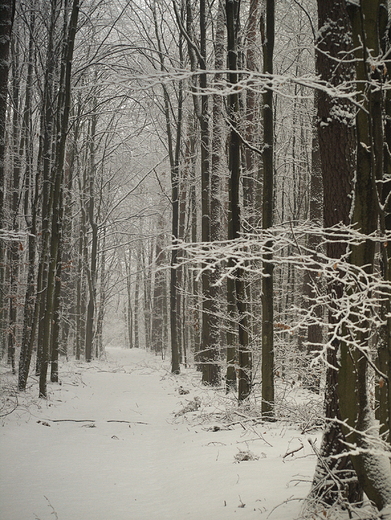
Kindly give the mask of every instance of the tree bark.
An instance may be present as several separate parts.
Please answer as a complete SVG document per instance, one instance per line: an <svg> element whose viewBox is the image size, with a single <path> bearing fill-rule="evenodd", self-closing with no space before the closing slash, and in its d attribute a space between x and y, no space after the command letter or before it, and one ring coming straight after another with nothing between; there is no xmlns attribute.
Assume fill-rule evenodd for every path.
<svg viewBox="0 0 391 520"><path fill-rule="evenodd" d="M21 124L19 115L22 110L20 95L21 70L21 66L19 58L19 47L18 42L13 39L11 43L12 51L12 103L13 107L12 124L12 174L11 189L10 228L11 232L16 234L19 230L19 208L21 179L22 160L24 152L24 131L21 132ZM16 373L15 366L15 351L17 339L17 311L18 307L19 263L19 247L21 243L15 238L12 239L8 248L8 274L9 278L8 327L7 362L11 367L13 375Z"/></svg>
<svg viewBox="0 0 391 520"><path fill-rule="evenodd" d="M264 256L262 284L262 407L262 416L271 418L274 416L274 341L273 276L274 267L272 261L272 241L268 241L265 245L266 252ZM273 104L273 90L267 86L263 95L263 118L264 132L263 155L263 186L262 209L262 226L266 231L273 226L274 170L274 127ZM274 34L275 30L275 9L274 0L266 0L266 17L263 38L263 73L273 75Z"/></svg>
<svg viewBox="0 0 391 520"><path fill-rule="evenodd" d="M97 107L96 96L93 100L91 125L89 139L89 167L88 190L88 195L87 214L88 220L91 230L91 240L90 263L89 268L87 273L88 277L88 297L85 338L85 356L87 362L91 361L93 354L93 350L94 334L96 326L95 321L95 314L97 286L97 267L98 245L98 226L96 220L95 195L94 191L95 187L96 167L96 161L95 157L96 153L96 146L95 141L96 137L97 117Z"/></svg>
<svg viewBox="0 0 391 520"><path fill-rule="evenodd" d="M223 100L221 95L215 94L212 98L212 131L210 164L211 168L210 183L210 242L221 240L221 218L220 181L222 166L224 131L223 108ZM208 384L215 385L220 384L220 334L221 324L219 314L219 296L220 292L218 283L219 273L217 266L213 272L209 273L209 292L208 296L210 301L209 308L209 342L210 350L206 354L206 361L208 365L208 373L205 379ZM224 11L221 2L217 8L215 36L215 71L224 69L225 45ZM223 75L216 72L215 79L217 90Z"/></svg>
<svg viewBox="0 0 391 520"><path fill-rule="evenodd" d="M79 8L79 0L73 0L72 8L68 28L64 37L61 68L57 109L57 121L56 128L57 138L55 160L52 166L52 179L51 228L49 232L50 241L48 263L47 287L45 297L44 325L42 339L42 347L40 365L39 395L45 399L47 395L47 380L46 382L52 331L52 323L54 312L54 296L56 277L61 272L58 267L61 256L62 238L61 216L62 210L62 197L63 173L71 98L71 71ZM55 26L55 7L53 13L53 30Z"/></svg>
<svg viewBox="0 0 391 520"><path fill-rule="evenodd" d="M9 64L9 55L13 22L15 10L15 0L3 0L0 6L0 229L5 229L4 221L5 187L5 155L6 149L5 144L8 86ZM5 256L6 252L4 239L0 238L0 352L4 351L6 335L5 316L4 310L6 293L5 290Z"/></svg>
<svg viewBox="0 0 391 520"><path fill-rule="evenodd" d="M382 316L384 323L379 335L378 358L378 365L380 372L385 376L379 376L377 385L378 417L380 424L380 433L387 442L391 445L391 241L389 240L380 247L381 264L383 277L390 287L386 293L382 306ZM378 190L381 207L379 218L381 235L385 236L387 231L391 230L391 91L387 89L384 95L384 123L383 154L384 182L379 184L382 188ZM381 39L383 56L391 47L391 29L389 22L387 4L380 4L379 35ZM387 58L386 65L388 82L390 78L391 60Z"/></svg>
<svg viewBox="0 0 391 520"><path fill-rule="evenodd" d="M383 80L382 66L371 66L368 62L369 53L379 57L380 41L378 30L380 0L374 1L363 0L360 5L351 5L349 11L352 23L356 62L356 86L363 104L356 117L357 137L357 160L352 223L364 236L369 236L376 231L379 216L376 183L383 170L383 154L381 91L378 87ZM367 377L368 365L366 352L369 344L370 331L369 310L358 319L354 305L348 323L343 331L343 337L349 337L350 342L342 341L338 385L339 402L346 441L357 448L350 456L359 481L366 495L381 510L391 505L391 472L388 458L374 453L367 437L368 429L373 425L369 401ZM373 271L375 252L375 242L368 238L350 247L349 263L370 275ZM348 293L348 297L358 290L356 286ZM368 91L367 80L372 80ZM365 286L365 276L360 281Z"/></svg>
<svg viewBox="0 0 391 520"><path fill-rule="evenodd" d="M347 225L350 221L352 183L355 169L354 161L355 151L354 110L351 104L330 96L326 91L318 91L317 96L317 126L323 186L324 214L324 226L328 229L341 223ZM320 448L320 455L315 472L311 497L332 505L339 499L341 492L352 503L360 502L363 494L354 478L353 468L347 453L341 428L337 389L338 371L339 340L335 339L327 354L327 364L325 398L325 415L328 420ZM350 36L351 26L343 0L318 0L318 22L319 34L317 43L316 68L322 80L336 86L353 81L354 71L350 59L353 46ZM334 334L338 325L338 319L334 316L338 301L342 296L342 285L334 280L327 288L330 299L329 326L329 334ZM347 246L330 235L327 242L326 251L328 257L337 260L346 254ZM338 475L340 482L344 483L346 489L341 489L329 479L329 473ZM341 55L349 58L339 62L338 68L333 67L335 62ZM344 119L337 116L342 111L347 115ZM340 457L345 452L346 456Z"/></svg>
<svg viewBox="0 0 391 520"><path fill-rule="evenodd" d="M228 116L231 129L229 136L229 158L228 162L229 176L229 214L228 240L238 239L241 228L240 201L240 156L241 140L238 132L239 116L239 98L238 91L234 90L228 97ZM239 321L238 376L238 401L243 401L250 395L252 387L252 355L249 347L248 322L244 276L242 269L238 268L235 272L235 290ZM240 18L240 4L238 0L226 0L227 35L227 45L229 76L228 81L232 87L238 83L238 50L237 43Z"/></svg>
<svg viewBox="0 0 391 520"><path fill-rule="evenodd" d="M181 80L179 86L177 111L175 139L174 138L171 120L171 111L169 95L166 85L162 85L163 93L164 111L167 139L167 145L170 163L171 181L172 226L171 227L173 243L175 247L179 236L179 167L182 131L183 103L183 85ZM178 251L174 246L171 255L170 284L170 322L171 344L171 371L176 374L180 373L180 350L177 320L177 269L176 271ZM161 71L165 71L165 54L162 47L162 40L159 30L159 23L156 10L156 4L154 3L153 7L154 25L155 33L157 41ZM182 54L182 43L180 43L180 54Z"/></svg>

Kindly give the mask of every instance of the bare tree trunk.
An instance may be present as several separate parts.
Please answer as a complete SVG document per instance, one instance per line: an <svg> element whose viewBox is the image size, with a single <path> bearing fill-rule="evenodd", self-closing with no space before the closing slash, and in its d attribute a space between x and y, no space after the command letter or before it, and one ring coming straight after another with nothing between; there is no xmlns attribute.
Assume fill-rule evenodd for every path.
<svg viewBox="0 0 391 520"><path fill-rule="evenodd" d="M350 220L351 194L354 169L355 132L352 122L354 117L352 105L330 96L324 90L317 93L317 126L322 173L324 208L324 224L327 229L340 223L348 225ZM351 503L359 503L362 499L362 493L354 477L354 472L344 444L345 440L340 425L340 415L337 390L339 342L336 338L327 353L327 364L325 398L325 415L328 420L323 436L311 493L311 497L330 505L339 500L341 492ZM333 65L335 59L342 53L348 54L352 50L351 27L344 2L339 0L318 0L319 50L316 55L316 66L321 79L336 86L353 79L354 71L349 59L340 62L338 69L334 70ZM327 290L330 297L329 334L333 334L338 324L333 312L342 294L341 283L333 282L328 285ZM346 252L346 245L329 235L326 253L329 258L340 259ZM346 114L351 114L351 118L342 119L337 116L342 107ZM329 478L330 473L337 475L342 488ZM340 456L345 452L347 456Z"/></svg>
<svg viewBox="0 0 391 520"><path fill-rule="evenodd" d="M213 117L211 151L210 201L210 241L221 241L221 221L222 213L220 196L220 179L223 168L224 127L223 110L223 99L219 94L215 94L212 99L213 105ZM219 364L220 354L220 337L221 321L219 315L219 297L220 291L217 283L220 273L216 267L209 275L209 337L210 350L207 357L209 362L208 367L209 372L207 379L208 384L215 385L220 384L220 368ZM216 20L215 53L215 67L216 71L224 69L225 53L225 31L223 6L220 2ZM217 86L222 79L222 74L216 73L215 79Z"/></svg>
<svg viewBox="0 0 391 520"><path fill-rule="evenodd" d="M261 191L261 183L259 177L261 170L255 151L248 146L244 146L243 158L246 170L243 176L243 205L246 212L245 216L249 225L251 231L256 227L259 220L261 205L260 201ZM252 71L257 71L257 57L258 43L260 6L261 0L250 0L246 37L247 48L246 53L246 69ZM246 141L256 148L260 148L258 140L259 138L259 116L258 99L260 95L256 90L249 88L246 93L246 98L244 127L243 131Z"/></svg>
<svg viewBox="0 0 391 520"><path fill-rule="evenodd" d="M136 275L134 297L134 348L140 348L140 289L141 279L140 272L141 268L140 255L141 257L140 249L141 245L139 245L136 254Z"/></svg>
<svg viewBox="0 0 391 520"><path fill-rule="evenodd" d="M13 40L11 45L12 49L12 102L13 106L12 129L13 164L12 175L11 194L10 221L11 231L15 233L19 232L19 209L21 174L21 166L24 149L24 137L20 130L19 114L22 109L20 105L20 69L18 44ZM19 241L15 238L10 243L8 250L9 278L8 342L7 355L7 363L11 366L13 374L16 374L15 365L15 352L17 329L18 289L19 267Z"/></svg>
<svg viewBox="0 0 391 520"><path fill-rule="evenodd" d="M51 179L51 171L53 167L54 139L56 133L54 115L54 90L56 62L55 47L54 43L59 6L56 0L51 2L47 50L41 121L42 161L37 167L42 169L42 216L40 254L37 285L37 298L36 302L38 322L38 341L36 365L37 376L44 367L45 374L42 380L42 395L46 395L46 373L48 365L50 329L51 320L46 319L46 308L48 285L49 259L50 249L50 222L53 204L53 179ZM44 352L44 344L46 349Z"/></svg>
<svg viewBox="0 0 391 520"><path fill-rule="evenodd" d="M163 250L163 220L162 216L159 216L158 227L158 234L156 238L155 251L155 275L154 284L153 305L152 328L152 348L156 354L162 354L165 348L164 341L164 332L165 328L164 317L164 310L166 306L166 276L165 271L160 268L164 265L165 257Z"/></svg>
<svg viewBox="0 0 391 520"><path fill-rule="evenodd" d="M273 274L274 266L272 262L272 252L267 252L264 256L262 284L262 405L262 415L270 418L274 416L274 322ZM264 133L263 156L263 177L262 226L266 231L273 226L274 174L274 128L273 105L273 92L271 88L266 88L263 94L263 117ZM273 75L274 36L275 26L274 0L266 0L266 9L264 33L262 37L263 49L263 73ZM266 251L271 250L273 241L268 241L265 245Z"/></svg>
<svg viewBox="0 0 391 520"><path fill-rule="evenodd" d="M378 365L380 372L385 375L378 378L377 393L376 397L378 402L378 418L380 422L380 432L387 442L391 445L391 289L389 289L382 305L382 315L384 323L379 335L378 358ZM382 187L379 197L382 206L379 217L381 235L385 236L386 232L391 229L391 91L386 89L384 103L384 122L383 157L384 181L378 185ZM379 16L379 34L382 38L382 46L383 56L391 47L390 31L387 5L381 5ZM381 265L384 280L391 286L391 241L389 240L381 249ZM390 78L390 62L388 59L386 63L388 81Z"/></svg>
<svg viewBox="0 0 391 520"><path fill-rule="evenodd" d="M26 224L29 235L28 240L28 260L23 326L19 365L18 384L18 390L25 391L31 362L34 340L37 327L37 320L34 313L38 310L35 292L36 270L36 252L38 227L37 223L39 210L40 174L39 168L36 169L35 180L33 185L33 142L32 119L32 109L31 105L33 86L33 72L35 60L35 5L30 11L30 32L28 60L28 69L26 83L26 95L24 125L24 129L26 136L26 188L24 205ZM42 146L38 151L38 157L37 164L41 163Z"/></svg>
<svg viewBox="0 0 391 520"><path fill-rule="evenodd" d="M318 323L309 324L307 332L307 356L311 357L315 352L319 351L323 342L322 318L323 312L323 306L317 304L317 299L319 295L319 283L315 278L312 272L309 269L305 271L303 279L303 296L301 304L303 308L308 308L312 305L313 314ZM322 173L320 157L319 143L316 126L316 117L314 117L314 123L312 143L312 158L310 186L309 219L312 225L321 226L323 221L323 196ZM303 384L309 389L319 393L320 379L316 374L305 373ZM308 238L308 245L315 262L321 241L321 236L311 232ZM314 94L315 100L315 111L317 106L317 90Z"/></svg>
<svg viewBox="0 0 391 520"><path fill-rule="evenodd" d="M129 349L134 347L134 317L132 301L132 294L131 271L131 254L128 255L126 251L124 251L124 261L125 267L127 296L126 307L126 321L127 327L128 345Z"/></svg>
<svg viewBox="0 0 391 520"><path fill-rule="evenodd" d="M355 48L357 89L363 102L363 109L359 110L356 117L357 137L357 161L352 224L366 237L377 231L378 207L376 181L382 180L383 168L382 101L381 89L373 86L383 81L383 68L368 65L368 53L373 52L375 56L379 56L379 46L378 21L380 1L375 2L363 0L360 6L352 5L349 12L352 21L353 35L353 43ZM386 506L391 507L391 472L388 458L374 453L367 438L368 429L372 426L372 420L369 401L367 377L368 365L367 356L362 354L368 347L370 333L369 310L366 317L360 315L359 324L353 307L348 330L343 330L343 338L347 332L352 341L348 342L342 341L338 382L338 393L343 429L347 442L359 448L355 453L350 456L359 481L366 495L381 510ZM349 261L351 265L361 268L369 275L373 272L375 252L375 241L366 239L351 247ZM373 80L368 92L366 83L369 79Z"/></svg>
<svg viewBox="0 0 391 520"><path fill-rule="evenodd" d="M63 190L62 192L65 151L71 100L71 71L79 8L79 0L73 0L72 9L67 29L63 36L64 40L61 58L62 59L57 110L57 123L56 127L57 139L52 175L52 205L50 244L48 276L48 281L45 297L44 329L42 337L42 355L41 359L39 393L40 397L46 398L47 394L47 381L46 381L52 332L51 327L54 311L54 294L56 275L60 275L61 270L57 269L59 258L61 258L62 236L62 224L61 219Z"/></svg>
<svg viewBox="0 0 391 520"><path fill-rule="evenodd" d="M98 226L96 222L95 207L95 196L94 192L95 188L96 166L95 162L96 144L95 144L97 121L97 107L96 99L94 96L92 111L91 125L89 139L89 164L88 187L88 197L87 212L88 220L91 230L91 241L90 264L87 271L88 277L88 298L86 324L85 349L85 356L87 362L91 361L93 353L94 332L96 327L95 320L95 313L97 285L97 267L98 245Z"/></svg>
<svg viewBox="0 0 391 520"><path fill-rule="evenodd" d="M85 312L86 308L85 295L85 267L84 267L86 260L85 256L86 244L85 246L87 232L86 227L86 215L82 208L80 216L78 246L78 258L76 284L76 307L75 348L75 358L80 361L83 349L82 347L85 337Z"/></svg>
<svg viewBox="0 0 391 520"><path fill-rule="evenodd" d="M183 100L183 85L181 80L179 86L177 111L175 141L172 129L170 100L167 88L164 84L162 85L163 93L164 110L167 138L167 146L169 155L171 175L172 229L172 238L175 245L179 235L179 167L182 132ZM170 321L171 343L171 372L178 374L180 371L180 350L177 321L177 273L176 269L177 263L177 249L173 248L171 255L170 284ZM154 28L157 41L161 71L165 71L165 54L162 47L162 38L159 32L159 22L157 18L156 7L156 3L153 4ZM182 59L182 38L180 38L179 51L181 61Z"/></svg>
<svg viewBox="0 0 391 520"><path fill-rule="evenodd" d="M95 354L98 359L101 358L104 353L103 336L103 325L106 307L106 235L106 228L104 225L101 230L100 249L101 247L100 260L100 278L99 299L99 303L96 321L96 350Z"/></svg>
<svg viewBox="0 0 391 520"><path fill-rule="evenodd" d="M0 6L0 229L5 229L4 221L5 187L5 138L8 90L9 56L11 37L15 8L15 0L3 0ZM5 307L5 264L6 266L5 257L6 252L4 239L0 238L0 351L2 354L5 343L6 336L5 332L6 328L4 321L5 317L4 311Z"/></svg>
<svg viewBox="0 0 391 520"><path fill-rule="evenodd" d="M238 239L241 228L240 203L240 139L238 131L239 117L239 94L235 90L228 98L229 121L231 129L229 140L229 197L230 217L228 233L229 240ZM248 328L248 320L246 304L246 294L243 270L238 268L235 272L235 283L236 303L238 310L239 326L238 371L238 398L241 402L250 395L252 386L251 382L252 372L252 355L249 347ZM237 65L238 57L237 36L240 20L240 3L236 0L227 0L226 5L228 44L227 49L228 53L229 81L230 85L236 85L238 80Z"/></svg>
<svg viewBox="0 0 391 520"><path fill-rule="evenodd" d="M143 276L144 300L144 310L145 332L146 349L151 349L151 326L152 312L151 305L152 307L151 282L152 277L151 268L151 253L150 248L148 243L145 248L142 252Z"/></svg>

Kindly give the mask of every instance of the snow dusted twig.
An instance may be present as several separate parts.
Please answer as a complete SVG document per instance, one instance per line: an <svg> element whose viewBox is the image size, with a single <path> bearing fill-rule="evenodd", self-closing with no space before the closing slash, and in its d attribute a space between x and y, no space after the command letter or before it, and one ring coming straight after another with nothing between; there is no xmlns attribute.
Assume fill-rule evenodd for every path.
<svg viewBox="0 0 391 520"><path fill-rule="evenodd" d="M140 424L147 425L150 423L140 421L136 421L118 420L108 420L105 422L112 423L118 423L135 424Z"/></svg>
<svg viewBox="0 0 391 520"><path fill-rule="evenodd" d="M302 443L301 446L295 449L288 452L283 456L283 460L287 457L296 453L302 450L303 448L304 450L304 446Z"/></svg>
<svg viewBox="0 0 391 520"><path fill-rule="evenodd" d="M66 422L87 423L94 423L97 421L94 419L89 419L91 420L83 419L47 419L48 421L56 423L62 422ZM116 423L137 424L144 424L146 425L150 423L139 421L118 420L108 420L105 422L110 423Z"/></svg>

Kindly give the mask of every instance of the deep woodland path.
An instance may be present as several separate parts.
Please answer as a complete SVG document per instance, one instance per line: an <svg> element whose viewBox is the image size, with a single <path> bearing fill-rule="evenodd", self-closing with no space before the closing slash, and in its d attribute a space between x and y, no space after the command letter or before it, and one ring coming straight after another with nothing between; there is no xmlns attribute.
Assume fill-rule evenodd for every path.
<svg viewBox="0 0 391 520"><path fill-rule="evenodd" d="M162 361L140 350L108 349L108 363L97 362L90 365L69 363L62 367L62 385L50 385L50 398L46 401L18 396L19 406L13 413L3 418L0 430L1 467L0 474L0 520L198 520L265 519L274 507L293 496L305 497L314 465L308 444L298 432L275 426L250 427L247 423L230 428L213 431L219 409L211 402L212 391L198 387L194 373L173 377L162 365ZM291 501L275 510L269 518L277 520L292 520L299 515L300 502ZM202 404L197 414L180 414L186 405L193 401L197 394ZM304 457L287 461L283 457L285 453L301 443L306 446L300 452ZM240 450L253 452L259 460L236 463L235 456ZM189 390L189 394L181 396L178 390L180 385Z"/></svg>

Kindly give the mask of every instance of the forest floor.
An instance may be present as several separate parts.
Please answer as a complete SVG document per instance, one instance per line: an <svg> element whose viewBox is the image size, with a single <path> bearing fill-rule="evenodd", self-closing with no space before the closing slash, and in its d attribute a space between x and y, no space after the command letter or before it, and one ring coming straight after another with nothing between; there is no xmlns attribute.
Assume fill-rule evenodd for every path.
<svg viewBox="0 0 391 520"><path fill-rule="evenodd" d="M17 394L15 377L2 365L2 406L0 424L0 519L5 520L246 520L254 519L292 520L300 517L304 499L309 491L316 461L309 440L319 443L322 431L310 428L313 399L296 385L284 386L285 419L274 423L261 422L255 402L239 409L233 396L200 385L200 374L189 368L177 376L170 374L168 363L143 350L135 349L107 348L107 360L88 364L72 361L62 363L60 372L61 384L50 384L48 400L37 399L37 383L33 378L26 394Z"/></svg>

